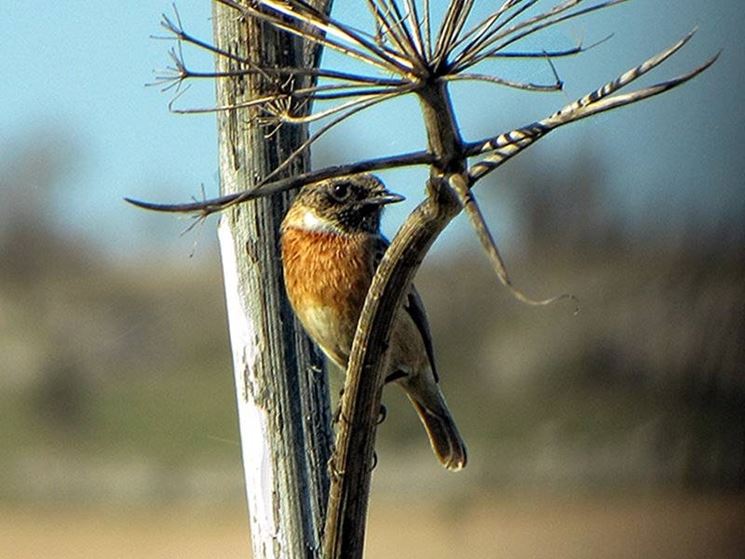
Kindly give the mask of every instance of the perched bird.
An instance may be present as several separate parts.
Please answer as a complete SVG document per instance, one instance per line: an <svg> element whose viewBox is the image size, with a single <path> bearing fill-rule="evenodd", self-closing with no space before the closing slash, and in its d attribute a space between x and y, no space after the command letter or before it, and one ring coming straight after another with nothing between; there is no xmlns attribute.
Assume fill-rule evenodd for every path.
<svg viewBox="0 0 745 559"><path fill-rule="evenodd" d="M292 307L307 332L329 358L342 368L346 368L360 314L375 271L389 243L380 233L380 219L384 204L402 201L403 197L388 191L380 180L368 173L326 180L305 186L296 197L282 223L281 232L282 259L286 288ZM390 367L385 381L395 381L402 387L415 408L428 434L433 450L442 464L450 470L460 470L467 464L466 448L439 388L429 327L421 299L412 285L394 322L390 344Z"/></svg>

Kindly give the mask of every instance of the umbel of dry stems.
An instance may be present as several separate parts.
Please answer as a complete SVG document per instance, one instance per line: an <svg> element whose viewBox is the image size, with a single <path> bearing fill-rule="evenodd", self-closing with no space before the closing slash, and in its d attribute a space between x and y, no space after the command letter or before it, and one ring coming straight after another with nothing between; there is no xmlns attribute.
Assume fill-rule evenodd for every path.
<svg viewBox="0 0 745 559"><path fill-rule="evenodd" d="M178 18L163 17L162 25L179 43L171 52L174 65L156 80L166 90L175 89L177 94L170 107L176 113L195 113L219 111L245 111L266 125L268 133L280 126L304 125L316 121L324 121L311 136L253 189L216 198L181 204L162 204L128 200L138 206L159 211L191 213L200 219L245 201L331 177L404 166L429 165L434 171L460 165L464 176L447 181L464 208L500 281L522 302L542 305L573 296L563 295L541 300L531 299L513 286L493 237L484 220L471 186L551 131L566 124L663 93L695 77L715 61L717 56L686 74L647 87L623 93L618 92L668 59L691 39L695 30L667 49L543 119L490 138L465 143L457 130L452 130L448 149L433 149L431 133L429 149L324 168L290 178L278 179L277 175L337 124L375 105L411 93L427 99L428 93L444 87L448 106L447 84L460 80L480 81L532 92L558 91L564 87L550 60L576 56L610 38L605 37L591 45L548 52L519 49L519 42L548 28L629 0L590 1L566 0L533 14L537 0L509 0L478 22L468 25L476 2L464 0L450 2L438 30L432 28L431 7L429 1L364 0L374 20L374 32L366 32L332 18L300 0L257 0L243 3L232 0L216 0L235 10L239 17L256 18L316 45L333 50L368 66L368 74L313 67L260 67L219 49L187 33ZM242 104L201 109L173 109L185 82L204 78L225 79L251 74L266 79L268 94ZM484 64L498 59L544 59L554 71L555 81L545 84L518 82L482 72ZM225 72L197 72L186 67L181 44L190 44L231 60L233 70ZM479 160L469 166L469 161L477 156Z"/></svg>
<svg viewBox="0 0 745 559"><path fill-rule="evenodd" d="M458 80L480 81L531 92L560 91L564 85L556 73L554 82L543 84L518 82L480 71L488 62L501 59L541 59L551 64L552 59L577 56L609 39L609 35L588 46L580 44L563 50L519 50L520 41L561 23L630 1L614 0L593 3L583 0L566 0L533 15L537 0L508 0L480 21L469 25L475 0L455 0L450 2L439 29L433 30L430 1L362 0L373 16L374 30L367 33L319 12L300 0L254 0L244 3L233 0L215 0L234 9L238 17L256 18L362 63L370 70L367 74L312 67L259 67L221 50L186 32L179 18L164 15L162 26L179 44L170 52L174 64L159 76L155 83L177 92L170 105L173 112L188 114L221 111L242 111L263 122L269 134L276 126L301 125L317 121L322 123L301 147L250 191L181 204L165 204L128 200L140 206L157 211L191 213L201 218L241 202L335 176L424 164L440 169L451 158L460 159L466 165L475 156L481 159L468 169L468 187L549 132L561 126L604 111L625 106L672 89L698 75L715 61L716 56L686 74L629 92L618 92L666 60L688 43L695 30L675 44L580 99L565 106L547 118L495 136L460 144L457 153L443 155L427 150L326 167L288 179L276 180L277 174L337 124L373 106L407 94L422 95L423 91ZM260 75L267 82L267 94L243 104L199 109L182 109L174 107L189 80L234 78L249 74ZM231 58L231 72L201 72L190 69L184 59L183 44L211 51L215 56ZM309 75L321 79L319 84L306 79Z"/></svg>

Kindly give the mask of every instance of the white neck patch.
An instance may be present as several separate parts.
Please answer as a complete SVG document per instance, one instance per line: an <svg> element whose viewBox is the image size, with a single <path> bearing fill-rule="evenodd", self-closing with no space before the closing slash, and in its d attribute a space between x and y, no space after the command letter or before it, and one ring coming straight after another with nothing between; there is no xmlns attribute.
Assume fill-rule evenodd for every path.
<svg viewBox="0 0 745 559"><path fill-rule="evenodd" d="M302 219L299 225L303 229L310 231L331 233L332 232L339 232L338 227L337 227L329 221L320 217L311 209L307 209L302 215Z"/></svg>

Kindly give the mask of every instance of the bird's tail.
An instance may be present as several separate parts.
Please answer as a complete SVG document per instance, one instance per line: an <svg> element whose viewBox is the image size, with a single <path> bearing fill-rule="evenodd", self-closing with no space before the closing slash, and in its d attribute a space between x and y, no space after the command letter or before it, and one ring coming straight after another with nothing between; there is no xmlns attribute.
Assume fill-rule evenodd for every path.
<svg viewBox="0 0 745 559"><path fill-rule="evenodd" d="M452 417L442 394L437 385L433 383L427 391L411 390L405 387L407 395L414 406L425 428L434 452L444 467L452 471L462 470L467 464L467 453L465 444Z"/></svg>

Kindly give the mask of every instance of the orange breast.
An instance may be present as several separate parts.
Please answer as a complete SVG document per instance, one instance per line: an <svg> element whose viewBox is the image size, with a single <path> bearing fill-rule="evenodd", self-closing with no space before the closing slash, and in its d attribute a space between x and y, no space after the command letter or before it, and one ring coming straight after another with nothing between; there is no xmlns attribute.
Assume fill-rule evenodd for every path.
<svg viewBox="0 0 745 559"><path fill-rule="evenodd" d="M334 233L311 231L289 227L284 230L281 241L285 283L292 306L311 336L328 353L337 361L346 361L347 355L338 355L348 353L362 306L374 272L371 258L372 238L367 235L339 235ZM317 325L320 310L323 314L326 324ZM329 323L332 316L334 324Z"/></svg>

